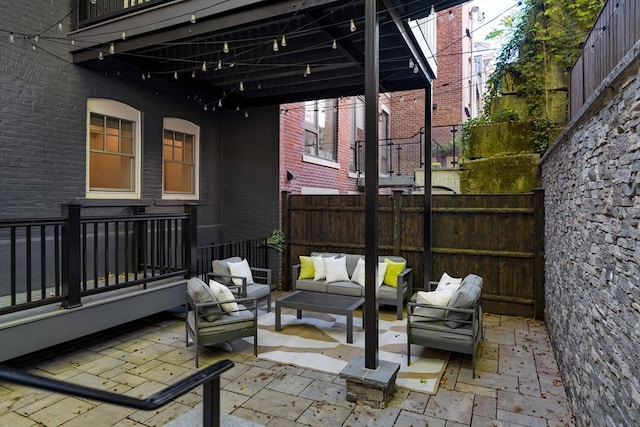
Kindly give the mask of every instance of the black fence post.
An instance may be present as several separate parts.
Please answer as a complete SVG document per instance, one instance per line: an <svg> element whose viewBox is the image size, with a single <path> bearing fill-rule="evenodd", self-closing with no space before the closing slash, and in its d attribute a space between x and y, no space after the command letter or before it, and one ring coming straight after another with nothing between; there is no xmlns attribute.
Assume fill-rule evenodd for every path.
<svg viewBox="0 0 640 427"><path fill-rule="evenodd" d="M138 273L146 270L146 221L134 221L133 241L135 246L133 250L134 254L133 268L137 278ZM133 211L134 215L141 215L145 214L145 206L134 206Z"/></svg>
<svg viewBox="0 0 640 427"><path fill-rule="evenodd" d="M63 205L62 211L63 215L66 219L66 223L62 228L62 293L64 297L62 307L66 309L78 307L82 305L80 291L81 265L81 224L80 220L81 214L81 205L77 204Z"/></svg>
<svg viewBox="0 0 640 427"><path fill-rule="evenodd" d="M197 206L192 204L186 204L184 207L187 218L184 225L183 230L184 254L184 267L188 269L187 278L191 277L197 273Z"/></svg>

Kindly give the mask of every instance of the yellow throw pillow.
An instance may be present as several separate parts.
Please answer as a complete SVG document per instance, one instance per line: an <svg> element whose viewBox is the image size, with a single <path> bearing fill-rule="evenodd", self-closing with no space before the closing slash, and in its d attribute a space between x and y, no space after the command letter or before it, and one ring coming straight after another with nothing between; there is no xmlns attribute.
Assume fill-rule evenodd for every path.
<svg viewBox="0 0 640 427"><path fill-rule="evenodd" d="M406 266L406 261L399 262L395 262L385 257L384 262L388 265L386 270L383 284L396 288L398 280L398 275L403 272Z"/></svg>
<svg viewBox="0 0 640 427"><path fill-rule="evenodd" d="M315 272L313 262L310 256L299 256L301 266L299 275L298 280L306 279L313 279Z"/></svg>

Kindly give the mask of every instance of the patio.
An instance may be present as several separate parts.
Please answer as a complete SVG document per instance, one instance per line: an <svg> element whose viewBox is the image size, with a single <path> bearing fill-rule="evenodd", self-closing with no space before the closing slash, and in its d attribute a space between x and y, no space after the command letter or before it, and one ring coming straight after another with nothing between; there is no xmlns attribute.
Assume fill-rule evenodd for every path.
<svg viewBox="0 0 640 427"><path fill-rule="evenodd" d="M486 426L574 426L544 322L519 317L485 314L486 335L478 353L478 377L472 380L469 356L452 354L437 394L432 396L397 387L390 405L382 410L346 402L344 382L338 376L255 358L235 355L216 348L207 349L201 353L201 364L206 365L221 359L231 359L236 366L222 375L221 409L223 413L264 425L320 425L343 426L373 425ZM34 373L137 397L145 397L194 372L193 348L185 348L183 320L167 315L158 315L12 360L7 364ZM202 401L200 387L158 411L138 411L4 383L0 387L0 426L30 426L35 424L49 426L162 426L190 411ZM170 425L192 425L183 417ZM381 310L381 316L394 315L386 310Z"/></svg>

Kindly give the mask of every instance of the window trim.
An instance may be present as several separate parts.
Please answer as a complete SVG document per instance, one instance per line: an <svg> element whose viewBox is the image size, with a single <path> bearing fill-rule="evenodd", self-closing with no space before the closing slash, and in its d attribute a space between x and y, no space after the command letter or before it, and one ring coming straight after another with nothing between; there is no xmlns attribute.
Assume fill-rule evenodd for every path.
<svg viewBox="0 0 640 427"><path fill-rule="evenodd" d="M142 135L142 120L140 111L124 103L112 99L96 98L87 98L86 118L85 165L85 197L88 199L140 199L141 195ZM90 185L90 179L91 131L91 113L94 113L130 121L134 123L134 156L133 191L117 190L91 190Z"/></svg>
<svg viewBox="0 0 640 427"><path fill-rule="evenodd" d="M338 125L339 121L338 114L338 100L334 98L327 98L308 101L305 101L305 119L304 123L305 135L305 139L304 156L308 156L323 160L327 162L334 163L338 163ZM319 103L326 103L327 101L331 101L335 104L330 108L334 109L333 126L332 139L333 137L333 145L332 158L329 158L321 156L319 147L322 142L320 139L320 135ZM306 151L306 136L307 132L314 134L316 137L315 153L310 153ZM306 109L311 108L310 104L313 104L315 124L307 121L306 118ZM327 109L326 104L323 109Z"/></svg>
<svg viewBox="0 0 640 427"><path fill-rule="evenodd" d="M184 133L194 135L194 193L190 194L170 192L165 192L164 182L165 176L165 169L164 148L162 145L162 181L161 185L162 191L162 200L199 200L200 180L200 127L194 123L183 119L172 117L163 117L163 128L161 144L164 145L164 130L170 130Z"/></svg>

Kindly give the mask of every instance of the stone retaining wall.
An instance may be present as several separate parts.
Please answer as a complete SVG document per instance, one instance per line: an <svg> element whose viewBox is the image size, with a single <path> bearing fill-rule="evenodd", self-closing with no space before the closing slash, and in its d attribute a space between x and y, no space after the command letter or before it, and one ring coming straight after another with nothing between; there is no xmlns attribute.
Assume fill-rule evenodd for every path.
<svg viewBox="0 0 640 427"><path fill-rule="evenodd" d="M640 417L640 117L640 41L602 84L541 160L542 183L545 191L546 319L550 336L577 426L612 426L635 425Z"/></svg>

